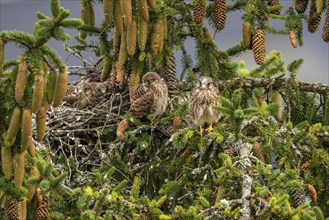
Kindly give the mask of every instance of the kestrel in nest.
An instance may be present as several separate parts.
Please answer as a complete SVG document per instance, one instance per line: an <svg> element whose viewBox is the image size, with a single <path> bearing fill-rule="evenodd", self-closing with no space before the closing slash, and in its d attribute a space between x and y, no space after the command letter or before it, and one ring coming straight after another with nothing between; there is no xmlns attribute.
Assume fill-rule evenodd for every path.
<svg viewBox="0 0 329 220"><path fill-rule="evenodd" d="M153 114L156 116L163 114L166 109L168 102L168 89L166 84L160 77L157 73L153 72L147 72L142 78L142 83L136 89L132 98L130 110L133 115L140 118L149 114Z"/></svg>
<svg viewBox="0 0 329 220"><path fill-rule="evenodd" d="M217 122L220 118L220 112L214 109L213 106L222 104L218 99L219 93L219 89L215 86L212 78L205 76L199 78L196 86L191 91L189 103L188 107L189 113L193 120L194 124L200 127L200 135L202 135L206 126L209 126L205 130L209 132L213 129L212 124Z"/></svg>
<svg viewBox="0 0 329 220"><path fill-rule="evenodd" d="M108 91L108 86L106 82L89 82L82 80L76 85L71 85L73 84L68 85L68 87L64 101L65 101L69 104L79 108L83 108L88 106L93 105L98 102L101 97Z"/></svg>

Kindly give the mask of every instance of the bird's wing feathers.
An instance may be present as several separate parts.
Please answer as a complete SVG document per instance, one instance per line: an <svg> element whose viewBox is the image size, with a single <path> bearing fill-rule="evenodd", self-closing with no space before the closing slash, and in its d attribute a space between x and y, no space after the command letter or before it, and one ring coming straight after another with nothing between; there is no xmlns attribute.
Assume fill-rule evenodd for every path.
<svg viewBox="0 0 329 220"><path fill-rule="evenodd" d="M147 90L146 92L142 85L139 85L136 90L134 94L133 99L131 103L130 111L137 117L141 117L146 115L150 113L151 108L154 102L154 92L151 90Z"/></svg>

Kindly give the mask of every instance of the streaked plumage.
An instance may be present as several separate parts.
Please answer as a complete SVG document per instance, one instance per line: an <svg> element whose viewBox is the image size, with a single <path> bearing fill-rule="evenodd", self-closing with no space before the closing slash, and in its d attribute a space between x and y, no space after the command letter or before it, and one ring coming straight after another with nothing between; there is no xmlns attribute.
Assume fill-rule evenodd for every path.
<svg viewBox="0 0 329 220"><path fill-rule="evenodd" d="M212 105L219 105L221 104L218 98L219 94L219 89L215 86L212 78L205 76L199 78L196 86L191 91L189 103L188 107L189 113L192 118L195 125L200 126L200 130L201 136L203 131L203 127L208 126L210 127L206 130L212 130L212 124L217 122L220 118L220 112L214 109Z"/></svg>
<svg viewBox="0 0 329 220"><path fill-rule="evenodd" d="M157 73L153 72L148 72L143 76L142 80L142 84L139 85L134 93L130 109L131 113L136 117L141 117L145 116L149 114L153 114L157 116L163 114L166 109L168 102L168 90L167 86Z"/></svg>
<svg viewBox="0 0 329 220"><path fill-rule="evenodd" d="M79 108L83 108L88 106L93 105L98 101L100 97L106 93L107 93L108 89L108 87L107 83L103 82L91 82L81 81L76 85L69 85L67 91L66 95L64 99L68 104L75 106Z"/></svg>

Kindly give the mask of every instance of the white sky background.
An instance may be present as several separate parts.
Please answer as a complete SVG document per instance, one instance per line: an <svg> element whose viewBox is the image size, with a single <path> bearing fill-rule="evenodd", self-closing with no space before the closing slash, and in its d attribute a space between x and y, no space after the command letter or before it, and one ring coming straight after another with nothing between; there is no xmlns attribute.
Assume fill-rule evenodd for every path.
<svg viewBox="0 0 329 220"><path fill-rule="evenodd" d="M267 45L267 55L274 49L282 52L284 62L287 64L296 59L300 58L304 58L304 63L297 76L299 80L309 82L316 82L329 83L329 44L322 41L321 34L326 14L322 14L322 18L320 26L317 32L312 34L307 31L307 24L304 24L304 43L303 47L293 48L290 43L289 36L283 36L268 34L266 39ZM48 0L0 0L0 30L13 30L13 29L25 31L32 33L34 26L34 22L36 21L35 12L40 11L47 15L51 16L50 8ZM215 40L220 50L225 50L235 45L241 41L241 12L237 12L229 13L227 19L225 29L217 34ZM59 42L51 39L50 44L56 49L63 58L67 65L81 65L81 62L73 56L69 56L63 49L63 43L70 45L75 44L74 31L67 31L72 36L71 41L65 42ZM71 17L80 17L80 0L62 0L61 3L63 7L71 10ZM248 51L242 55L235 58L237 60L245 60L247 64L247 68L251 70L257 66L254 61L252 51ZM6 59L15 59L20 52L14 44L11 44L6 47ZM99 25L104 16L100 4L96 4L95 11L97 19L96 23ZM186 41L186 47L190 49L191 56L194 57L194 44L193 40ZM271 21L270 24L274 24L276 28L284 28L284 21ZM181 55L179 52L176 60L178 75L181 71L180 62ZM285 1L281 0L281 4L290 7L294 1ZM229 0L227 4L233 4Z"/></svg>

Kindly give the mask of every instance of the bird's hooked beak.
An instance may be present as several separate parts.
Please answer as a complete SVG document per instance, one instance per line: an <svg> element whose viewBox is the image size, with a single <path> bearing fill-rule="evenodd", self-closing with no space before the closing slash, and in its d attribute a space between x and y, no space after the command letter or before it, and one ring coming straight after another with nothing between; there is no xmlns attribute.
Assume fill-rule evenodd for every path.
<svg viewBox="0 0 329 220"><path fill-rule="evenodd" d="M206 89L207 87L205 84L201 84L201 89Z"/></svg>

